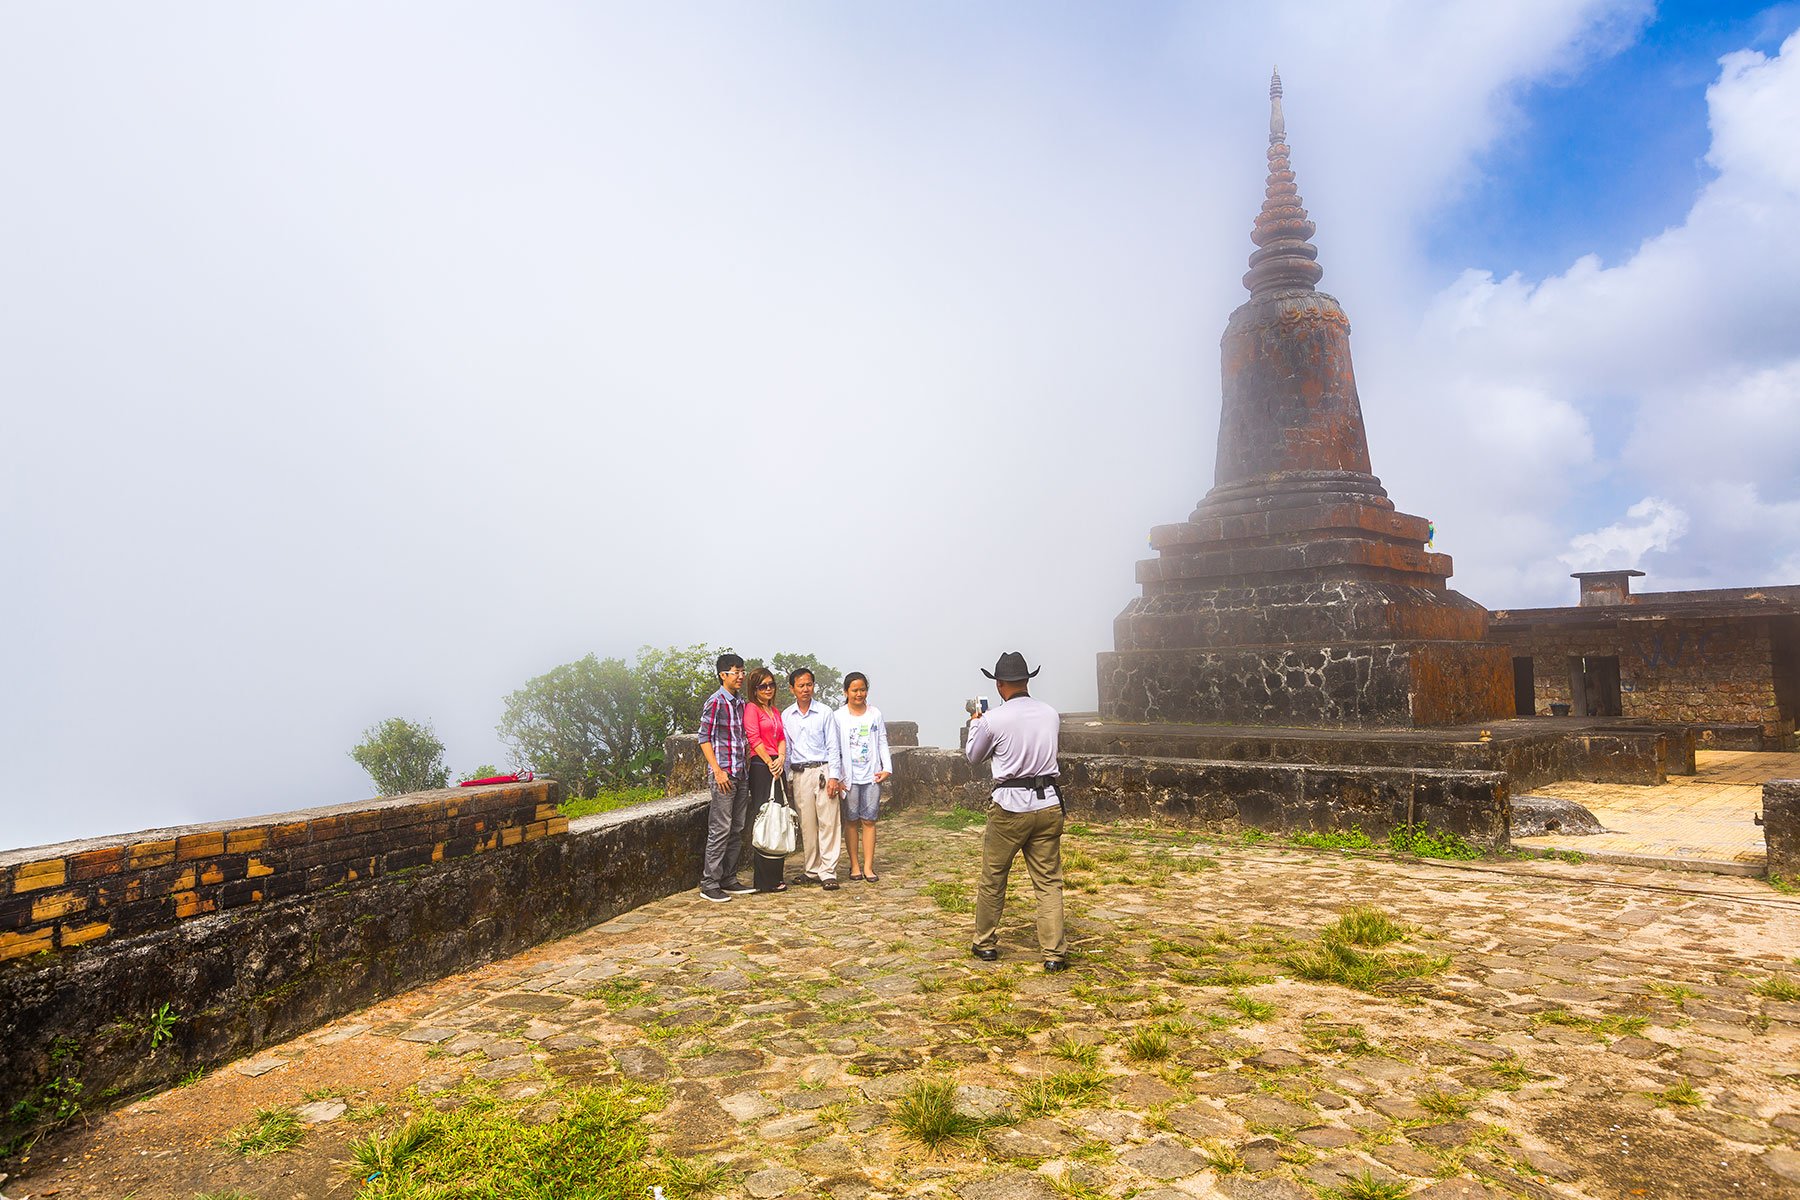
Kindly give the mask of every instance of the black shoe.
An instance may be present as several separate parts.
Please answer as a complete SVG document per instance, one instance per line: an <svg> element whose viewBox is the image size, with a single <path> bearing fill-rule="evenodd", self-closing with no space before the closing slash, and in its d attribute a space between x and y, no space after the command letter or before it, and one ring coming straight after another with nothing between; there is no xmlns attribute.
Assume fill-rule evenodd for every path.
<svg viewBox="0 0 1800 1200"><path fill-rule="evenodd" d="M734 878L724 881L720 889L729 895L737 895L752 894L757 890L753 887L746 885Z"/></svg>
<svg viewBox="0 0 1800 1200"><path fill-rule="evenodd" d="M701 888L700 895L704 898L716 902L724 902L728 901L732 898L722 890L717 888Z"/></svg>
<svg viewBox="0 0 1800 1200"><path fill-rule="evenodd" d="M1064 971L1068 969L1068 964L1066 960L1058 959L1054 960L1045 960L1044 965L1044 969L1046 973L1054 973Z"/></svg>
<svg viewBox="0 0 1800 1200"><path fill-rule="evenodd" d="M987 947L972 947L971 952L973 957L986 962L997 961L1000 955L997 948Z"/></svg>

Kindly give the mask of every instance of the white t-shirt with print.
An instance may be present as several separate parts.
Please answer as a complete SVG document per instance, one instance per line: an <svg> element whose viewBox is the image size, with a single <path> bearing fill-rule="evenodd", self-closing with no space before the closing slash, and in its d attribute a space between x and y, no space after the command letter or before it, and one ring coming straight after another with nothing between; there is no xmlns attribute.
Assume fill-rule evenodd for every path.
<svg viewBox="0 0 1800 1200"><path fill-rule="evenodd" d="M831 716L832 725L830 777L847 783L862 784L873 783L877 772L891 773L892 767L884 721L878 708L869 704L862 714L852 714L847 707L837 709Z"/></svg>

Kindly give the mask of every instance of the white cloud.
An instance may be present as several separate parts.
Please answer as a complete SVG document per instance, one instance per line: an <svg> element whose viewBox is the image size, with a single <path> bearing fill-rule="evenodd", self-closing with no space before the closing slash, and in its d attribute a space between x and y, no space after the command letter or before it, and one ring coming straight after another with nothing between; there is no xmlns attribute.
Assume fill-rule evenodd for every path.
<svg viewBox="0 0 1800 1200"><path fill-rule="evenodd" d="M1688 516L1683 510L1660 498L1647 497L1626 509L1625 520L1570 538L1569 552L1558 556L1558 561L1576 571L1612 570L1638 568L1648 553L1673 551L1688 527Z"/></svg>
<svg viewBox="0 0 1800 1200"><path fill-rule="evenodd" d="M1448 496L1456 474L1478 463L1481 489L1461 502L1460 585L1490 604L1559 603L1567 587L1551 554L1488 556L1527 515L1566 528L1609 495L1654 494L1658 508L1632 507L1623 519L1574 539L1573 559L1598 568L1608 553L1637 556L1671 548L1683 512L1691 532L1644 583L1645 589L1786 582L1800 539L1796 523L1768 522L1754 540L1731 525L1738 508L1716 503L1722 489L1747 488L1776 507L1800 498L1800 167L1793 156L1793 129L1800 126L1800 37L1797 33L1774 58L1751 52L1728 55L1708 96L1713 143L1708 159L1720 174L1702 190L1685 222L1646 240L1629 259L1609 268L1590 255L1539 283L1469 269L1438 295L1421 321L1412 355L1387 360L1386 383L1404 411L1441 415L1447 434L1438 459L1413 475ZM1536 434L1511 441L1492 437L1495 423ZM1493 404L1517 410L1496 418Z"/></svg>

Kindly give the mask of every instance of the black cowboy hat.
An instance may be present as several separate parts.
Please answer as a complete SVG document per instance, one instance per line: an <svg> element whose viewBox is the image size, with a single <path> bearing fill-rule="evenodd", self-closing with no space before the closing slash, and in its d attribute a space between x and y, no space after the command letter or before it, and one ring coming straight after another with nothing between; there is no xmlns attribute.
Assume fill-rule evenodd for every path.
<svg viewBox="0 0 1800 1200"><path fill-rule="evenodd" d="M1022 682L1036 676L1041 668L1037 670L1028 670L1025 658L1020 652L1010 651L1001 655L997 661L993 673L984 669L981 673L988 678L997 681Z"/></svg>

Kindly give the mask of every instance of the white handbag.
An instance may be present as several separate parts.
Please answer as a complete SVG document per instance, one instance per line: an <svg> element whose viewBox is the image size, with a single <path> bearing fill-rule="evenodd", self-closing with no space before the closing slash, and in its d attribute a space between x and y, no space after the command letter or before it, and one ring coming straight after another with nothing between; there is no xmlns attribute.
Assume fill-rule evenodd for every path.
<svg viewBox="0 0 1800 1200"><path fill-rule="evenodd" d="M765 854L785 856L794 853L798 846L798 823L792 811L787 805L772 798L762 806L754 822L752 843L755 849Z"/></svg>

